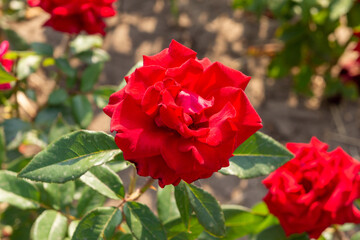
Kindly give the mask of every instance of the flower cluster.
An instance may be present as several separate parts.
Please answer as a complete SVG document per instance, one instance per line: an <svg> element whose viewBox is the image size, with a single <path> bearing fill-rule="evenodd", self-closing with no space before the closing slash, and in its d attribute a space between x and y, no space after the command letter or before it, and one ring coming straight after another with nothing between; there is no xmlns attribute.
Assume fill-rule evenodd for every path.
<svg viewBox="0 0 360 240"><path fill-rule="evenodd" d="M251 78L238 71L227 67L218 62L212 63L206 58L201 60L197 59L195 52L173 40L169 47L158 54L150 57L144 55L144 65L125 78L127 82L126 87L110 97L109 105L104 108L104 112L111 117L111 131L117 131L115 141L123 153L125 159L135 164L139 175L159 179L159 186L170 184L177 185L181 179L189 183L201 178L207 178L220 169L229 165L229 160L235 149L249 137L262 127L261 120L249 101L244 91Z"/></svg>
<svg viewBox="0 0 360 240"><path fill-rule="evenodd" d="M320 141L314 137L309 144L299 143L288 143L287 148L296 155L292 160L276 170L263 181L269 192L264 199L271 213L277 216L286 233L289 234L307 232L311 238L318 238L325 229L333 224L342 224L348 222L360 223L360 212L354 204L353 201L360 197L360 163L347 154L340 147L331 152L327 152L328 145Z"/></svg>
<svg viewBox="0 0 360 240"><path fill-rule="evenodd" d="M29 6L39 6L51 15L50 19L45 24L45 26L49 26L58 31L73 34L79 34L82 30L90 34L95 34L99 33L105 36L105 32L104 28L106 27L103 18L114 16L116 13L112 6L115 0L28 0Z"/></svg>
<svg viewBox="0 0 360 240"><path fill-rule="evenodd" d="M13 65L13 61L8 59L5 59L4 56L7 52L9 48L9 42L7 41L3 41L0 45L0 63L5 70L9 72L11 71ZM8 83L3 83L5 84L0 84L0 90L6 90L11 88L11 85Z"/></svg>

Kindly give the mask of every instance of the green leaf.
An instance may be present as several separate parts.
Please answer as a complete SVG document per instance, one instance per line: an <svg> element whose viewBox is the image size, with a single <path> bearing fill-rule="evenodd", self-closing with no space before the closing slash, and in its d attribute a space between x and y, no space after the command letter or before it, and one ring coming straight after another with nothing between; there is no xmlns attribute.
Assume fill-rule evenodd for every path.
<svg viewBox="0 0 360 240"><path fill-rule="evenodd" d="M165 227L168 239L173 240L193 240L197 239L199 235L204 229L200 224L195 216L193 216L190 220L188 226L189 227L185 227L183 223L181 218L178 218L170 221L165 224L164 227Z"/></svg>
<svg viewBox="0 0 360 240"><path fill-rule="evenodd" d="M218 239L235 240L249 234L255 233L258 228L258 225L262 223L266 217L266 216L261 215L251 212L251 210L240 206L234 205L226 205L222 207L225 216L226 236L223 238L219 238L213 237L205 233L202 234L204 239Z"/></svg>
<svg viewBox="0 0 360 240"><path fill-rule="evenodd" d="M92 90L97 82L99 78L100 74L103 69L104 66L103 63L98 63L88 66L82 74L81 81L81 90L82 92L86 92Z"/></svg>
<svg viewBox="0 0 360 240"><path fill-rule="evenodd" d="M175 196L177 207L180 213L181 218L186 228L188 228L192 211L192 207L191 207L188 194L187 187L185 182L181 181L175 188Z"/></svg>
<svg viewBox="0 0 360 240"><path fill-rule="evenodd" d="M102 86L104 87L97 88L93 93L94 100L97 106L102 109L103 108L108 104L109 100L111 94L115 93L117 88L113 86Z"/></svg>
<svg viewBox="0 0 360 240"><path fill-rule="evenodd" d="M2 162L5 162L6 160L6 146L5 137L4 128L2 127L0 127L0 171L2 167Z"/></svg>
<svg viewBox="0 0 360 240"><path fill-rule="evenodd" d="M110 60L110 55L104 50L99 48L95 48L97 49L88 50L80 53L75 56L85 63L90 64L103 63Z"/></svg>
<svg viewBox="0 0 360 240"><path fill-rule="evenodd" d="M120 151L114 141L113 137L104 133L82 130L64 136L51 144L44 150L35 156L31 162L19 173L19 177L27 178L32 180L46 182L63 183L67 181L76 179L82 175L92 167L113 160L116 155L120 153Z"/></svg>
<svg viewBox="0 0 360 240"><path fill-rule="evenodd" d="M62 184L49 183L45 183L44 182L43 187L47 194L48 199L52 207L57 210L62 210L72 203L74 197L75 191L75 183L72 181L70 181Z"/></svg>
<svg viewBox="0 0 360 240"><path fill-rule="evenodd" d="M284 231L280 225L275 225L268 228L256 235L254 239L257 240L287 240L286 236Z"/></svg>
<svg viewBox="0 0 360 240"><path fill-rule="evenodd" d="M68 95L66 91L64 89L60 88L55 90L50 94L48 101L48 104L51 105L59 105L64 103L68 97Z"/></svg>
<svg viewBox="0 0 360 240"><path fill-rule="evenodd" d="M78 35L70 44L71 49L74 54L77 54L86 51L95 47L101 47L103 43L103 39L99 36L93 35Z"/></svg>
<svg viewBox="0 0 360 240"><path fill-rule="evenodd" d="M76 74L76 70L72 68L70 64L67 59L63 58L56 58L55 61L56 66L67 76L71 78L75 78Z"/></svg>
<svg viewBox="0 0 360 240"><path fill-rule="evenodd" d="M71 99L72 105L72 110L74 117L76 121L82 128L86 128L91 122L93 118L93 112L91 104L85 95L77 95Z"/></svg>
<svg viewBox="0 0 360 240"><path fill-rule="evenodd" d="M258 233L261 232L267 228L279 224L279 221L274 215L270 214L266 204L263 202L261 202L257 204L252 208L252 213L256 215L264 216L265 218L257 227L254 233Z"/></svg>
<svg viewBox="0 0 360 240"><path fill-rule="evenodd" d="M348 13L354 2L353 0L332 0L330 6L329 5L330 16L329 14L330 20L334 21L338 19L342 16Z"/></svg>
<svg viewBox="0 0 360 240"><path fill-rule="evenodd" d="M166 236L165 231L159 220L151 211L147 206L136 202L127 202L124 206L123 210L126 218L126 222L135 238L141 240L141 239L156 240L163 240L161 239L167 240Z"/></svg>
<svg viewBox="0 0 360 240"><path fill-rule="evenodd" d="M73 221L69 224L68 231L68 235L71 240L72 238L74 233L80 221L79 220L75 220Z"/></svg>
<svg viewBox="0 0 360 240"><path fill-rule="evenodd" d="M19 79L23 79L27 78L30 74L34 73L40 66L41 61L41 57L37 55L31 55L20 59L18 62L16 72L17 72L17 76Z"/></svg>
<svg viewBox="0 0 360 240"><path fill-rule="evenodd" d="M360 4L356 3L358 4L354 4L352 8L350 10L347 16L348 22L348 26L352 28L359 28L360 26L360 13L359 15L360 9Z"/></svg>
<svg viewBox="0 0 360 240"><path fill-rule="evenodd" d="M80 218L88 212L96 207L100 207L101 206L105 203L106 197L100 194L96 191L89 187L85 187L80 198L78 202L77 209L77 214Z"/></svg>
<svg viewBox="0 0 360 240"><path fill-rule="evenodd" d="M121 180L119 176L106 165L100 165L102 166L97 166L90 169L90 170L80 177L80 180L95 190L107 197L114 199L123 199L125 195L124 187Z"/></svg>
<svg viewBox="0 0 360 240"><path fill-rule="evenodd" d="M176 218L180 215L177 209L176 204L174 197L174 188L172 185L168 185L163 188L158 187L157 196L157 207L159 219L164 223L170 219Z"/></svg>
<svg viewBox="0 0 360 240"><path fill-rule="evenodd" d="M0 63L0 84L9 83L17 80L16 79L16 78L6 71Z"/></svg>
<svg viewBox="0 0 360 240"><path fill-rule="evenodd" d="M35 185L23 179L17 178L16 173L8 171L2 170L0 172L0 202L6 202L16 207L23 209L34 209L39 207L39 202L40 196L38 191Z"/></svg>
<svg viewBox="0 0 360 240"><path fill-rule="evenodd" d="M65 217L60 213L56 211L52 210L46 210L37 218L32 227L31 232L31 238L34 240L63 240L66 234L67 226L67 218Z"/></svg>
<svg viewBox="0 0 360 240"><path fill-rule="evenodd" d="M51 57L48 57L44 59L42 63L43 68L44 67L48 67L53 66L57 63L55 63L55 59Z"/></svg>
<svg viewBox="0 0 360 240"><path fill-rule="evenodd" d="M266 229L254 237L254 240L310 240L310 238L306 235L308 234L293 234L288 237L286 237L286 235L281 225L274 225Z"/></svg>
<svg viewBox="0 0 360 240"><path fill-rule="evenodd" d="M36 102L37 100L36 96L36 92L32 89L28 89L24 91L26 92L25 93L28 98Z"/></svg>
<svg viewBox="0 0 360 240"><path fill-rule="evenodd" d="M294 157L286 148L276 141L270 137L260 132L257 132L248 139L235 150L234 155L230 160L230 166L226 168L222 168L219 172L228 175L234 175L240 178L250 178L267 175Z"/></svg>
<svg viewBox="0 0 360 240"><path fill-rule="evenodd" d="M53 56L53 47L50 45L45 43L37 42L33 42L32 44L31 42L31 47L37 54L45 56L49 56L49 57Z"/></svg>
<svg viewBox="0 0 360 240"><path fill-rule="evenodd" d="M30 47L28 43L14 31L10 29L1 29L4 30L4 31L6 38L9 42L10 43L10 47L12 50L21 51L28 50Z"/></svg>
<svg viewBox="0 0 360 240"><path fill-rule="evenodd" d="M82 240L84 239L91 240L110 239L115 230L116 227L121 223L122 219L122 214L117 208L113 207L102 207L94 210L85 215L78 225L71 240Z"/></svg>
<svg viewBox="0 0 360 240"><path fill-rule="evenodd" d="M126 169L130 167L131 165L131 163L127 161L125 161L122 154L118 154L114 159L114 160L107 163L106 165L110 167L116 173Z"/></svg>
<svg viewBox="0 0 360 240"><path fill-rule="evenodd" d="M302 65L300 68L300 72L296 75L294 77L294 88L297 93L300 93L305 95L306 96L310 96L312 95L311 86L310 86L313 73L312 69L308 66L306 65Z"/></svg>
<svg viewBox="0 0 360 240"><path fill-rule="evenodd" d="M205 229L207 231L213 235L219 237L225 236L225 221L223 212L218 202L212 195L205 191L193 185L187 185L187 189L189 197L190 203L200 223Z"/></svg>
<svg viewBox="0 0 360 240"><path fill-rule="evenodd" d="M58 117L52 124L50 128L48 139L49 139L49 142L52 142L57 139L71 132L72 129L71 126L66 123L62 116L63 115L58 115Z"/></svg>

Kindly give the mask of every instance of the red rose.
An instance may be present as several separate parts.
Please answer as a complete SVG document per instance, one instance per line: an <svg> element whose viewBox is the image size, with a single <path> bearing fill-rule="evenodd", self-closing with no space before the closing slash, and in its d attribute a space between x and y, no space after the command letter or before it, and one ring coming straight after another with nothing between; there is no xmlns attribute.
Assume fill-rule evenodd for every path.
<svg viewBox="0 0 360 240"><path fill-rule="evenodd" d="M28 0L29 6L39 6L52 15L50 18L44 25L49 26L58 31L73 34L78 34L83 30L90 34L94 34L98 33L105 35L104 29L106 26L102 18L113 17L116 13L111 4L117 0Z"/></svg>
<svg viewBox="0 0 360 240"><path fill-rule="evenodd" d="M8 59L4 59L4 56L7 52L9 48L9 42L7 41L3 41L0 45L0 63L6 71L10 72L12 68L13 64L13 61ZM6 90L11 88L11 85L8 83L3 83L5 84L0 84L0 90Z"/></svg>
<svg viewBox="0 0 360 240"><path fill-rule="evenodd" d="M104 112L111 117L111 131L117 131L115 141L123 153L125 159L135 164L139 175L159 179L159 186L164 186L170 184L177 185L181 179L189 183L201 178L207 178L220 169L229 165L229 159L236 148L250 136L262 127L261 120L249 101L244 92L250 78L242 73L227 67L218 62L212 63L206 58L201 60L197 59L195 52L173 40L168 48L151 57L144 56L144 66L139 68L133 73L125 78L127 82L126 87L110 97L109 105L104 108Z"/></svg>
<svg viewBox="0 0 360 240"><path fill-rule="evenodd" d="M340 147L331 152L327 152L328 145L313 137L310 144L298 143L288 143L287 148L295 154L295 158L285 164L267 177L263 182L270 192L263 198L271 213L277 216L287 235L298 233L307 232L311 238L318 238L325 229L333 224L342 224L349 222L360 223L360 212L353 203L354 200L360 197L360 163L347 154Z"/></svg>

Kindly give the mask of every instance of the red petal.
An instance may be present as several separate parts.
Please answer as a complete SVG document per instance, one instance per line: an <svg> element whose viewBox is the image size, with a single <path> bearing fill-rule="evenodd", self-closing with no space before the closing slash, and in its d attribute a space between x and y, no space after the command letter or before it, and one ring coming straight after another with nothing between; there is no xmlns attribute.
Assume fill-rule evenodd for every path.
<svg viewBox="0 0 360 240"><path fill-rule="evenodd" d="M157 65L166 68L178 67L191 58L195 58L197 54L197 53L174 40L173 39L168 48L153 56L143 56L144 66L153 65Z"/></svg>
<svg viewBox="0 0 360 240"><path fill-rule="evenodd" d="M127 94L131 95L132 97L138 101L141 101L144 95L147 88L153 85L157 82L159 82L163 80L165 75L165 69L159 66L144 66L146 67L141 67L136 69L134 73L131 74L127 80L127 85L125 90Z"/></svg>
<svg viewBox="0 0 360 240"><path fill-rule="evenodd" d="M0 45L0 58L1 58L5 55L8 50L9 46L9 42L7 41L2 41Z"/></svg>
<svg viewBox="0 0 360 240"><path fill-rule="evenodd" d="M232 69L218 62L212 63L212 65L205 69L204 73L199 81L197 81L193 91L206 98L208 97L208 94L217 89L220 89L226 87L233 87L240 88L244 90L251 78L245 75L239 71Z"/></svg>
<svg viewBox="0 0 360 240"><path fill-rule="evenodd" d="M182 85L182 87L191 91L193 90L196 83L200 78L203 73L203 66L197 61L193 59L190 59L187 61L179 67L167 69L166 73L166 77L168 77L172 78L176 81Z"/></svg>
<svg viewBox="0 0 360 240"><path fill-rule="evenodd" d="M158 128L154 123L153 119L148 117L147 115L142 112L141 108L133 99L126 97L116 108L112 116L111 123L111 131L117 131L115 140L120 149L123 151L125 159L132 159L141 158L159 155L160 153L160 148L164 145L166 140L172 133L162 128Z"/></svg>
<svg viewBox="0 0 360 240"><path fill-rule="evenodd" d="M112 117L113 113L120 102L124 99L125 95L125 90L124 88L120 90L119 91L112 94L109 99L109 104L103 109L104 113L108 115L110 117Z"/></svg>
<svg viewBox="0 0 360 240"><path fill-rule="evenodd" d="M155 179L158 179L160 187L163 187L170 184L176 185L181 181L180 177L176 174L177 173L167 166L165 162L161 156L155 156L153 157L131 160L130 161L135 163L136 165L137 171L140 176L150 176Z"/></svg>

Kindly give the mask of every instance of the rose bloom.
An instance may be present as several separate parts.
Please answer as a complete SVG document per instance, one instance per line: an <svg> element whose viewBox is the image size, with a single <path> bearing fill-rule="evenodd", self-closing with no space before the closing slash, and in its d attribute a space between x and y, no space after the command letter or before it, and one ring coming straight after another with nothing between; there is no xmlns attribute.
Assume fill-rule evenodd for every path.
<svg viewBox="0 0 360 240"><path fill-rule="evenodd" d="M0 63L5 70L9 72L11 71L13 65L13 61L8 59L4 59L4 56L7 52L9 48L9 42L7 41L3 41L0 45ZM10 83L3 83L5 84L0 84L0 90L6 90L11 88L11 87Z"/></svg>
<svg viewBox="0 0 360 240"><path fill-rule="evenodd" d="M111 117L111 131L116 131L115 141L122 151L125 159L135 164L139 175L158 179L161 187L170 184L177 185L182 179L189 183L201 178L207 178L220 169L229 165L229 159L236 148L255 132L262 127L261 120L249 101L244 91L251 78L238 71L227 67L218 62L212 63L206 58L198 60L195 52L173 40L168 48L153 56L143 56L144 65L125 78L127 84L125 88L111 95L109 105L104 108L104 112Z"/></svg>
<svg viewBox="0 0 360 240"><path fill-rule="evenodd" d="M28 4L33 7L35 6L39 6L51 15L50 19L43 25L49 26L58 31L73 34L78 34L83 30L90 34L95 34L99 33L105 35L104 29L106 26L102 18L113 17L116 13L112 5L115 0L28 0Z"/></svg>
<svg viewBox="0 0 360 240"><path fill-rule="evenodd" d="M360 162L354 159L346 153L339 147L331 152L327 152L328 145L313 137L309 144L301 143L288 143L287 147L291 152L295 154L295 157L267 177L263 182L270 192L263 198L271 213L277 216L287 235L298 233L307 232L311 238L318 238L325 229L333 224L343 224L347 222L360 223L360 211L353 203L356 199L360 197Z"/></svg>

